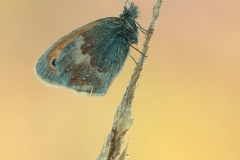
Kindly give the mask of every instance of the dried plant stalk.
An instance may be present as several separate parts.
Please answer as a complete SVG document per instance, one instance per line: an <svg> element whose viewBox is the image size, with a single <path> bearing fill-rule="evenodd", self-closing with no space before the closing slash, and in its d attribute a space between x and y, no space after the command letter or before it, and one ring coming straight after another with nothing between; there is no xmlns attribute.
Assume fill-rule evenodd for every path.
<svg viewBox="0 0 240 160"><path fill-rule="evenodd" d="M158 15L159 17L160 7L162 6L163 0L155 0L155 4L154 5L152 18L149 25L147 34L145 35L143 47L142 51L143 55L140 57L136 67L135 68L131 77L130 82L128 86L121 102L117 109L116 114L115 112L114 122L111 131L108 136L106 141L97 159L98 160L116 160L118 157L118 160L122 160L126 157L127 147L126 145L126 147L121 155L120 154L120 150L122 145L124 141L124 137L133 123L133 119L131 119L131 112L132 108L131 104L134 97L134 94L136 87L137 82L140 76L140 73L142 69L145 59L145 57L149 47L149 43L156 26Z"/></svg>

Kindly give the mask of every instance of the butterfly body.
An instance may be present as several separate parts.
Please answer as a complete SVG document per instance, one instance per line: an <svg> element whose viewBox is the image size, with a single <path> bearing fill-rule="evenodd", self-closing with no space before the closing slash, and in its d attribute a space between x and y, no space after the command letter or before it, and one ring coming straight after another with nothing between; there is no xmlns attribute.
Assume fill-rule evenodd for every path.
<svg viewBox="0 0 240 160"><path fill-rule="evenodd" d="M130 44L137 44L138 40L138 29L135 23L134 19L136 19L138 15L138 9L132 2L129 8L124 7L123 13L118 17L109 17L100 19L92 22L72 31L57 41L45 51L38 61L35 68L36 74L39 78L41 80L48 84L65 87L73 90L79 93L91 94L95 96L100 95L105 95L109 87L112 82L122 69L130 50Z"/></svg>

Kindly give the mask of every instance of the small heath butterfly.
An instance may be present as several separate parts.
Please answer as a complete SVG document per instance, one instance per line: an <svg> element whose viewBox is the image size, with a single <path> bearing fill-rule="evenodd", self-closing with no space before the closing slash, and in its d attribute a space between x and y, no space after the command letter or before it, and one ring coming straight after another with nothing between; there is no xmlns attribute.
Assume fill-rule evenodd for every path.
<svg viewBox="0 0 240 160"><path fill-rule="evenodd" d="M131 44L138 44L138 29L136 20L139 15L138 7L133 3L129 3L129 7L124 6L123 12L117 17L109 17L96 20L72 31L58 40L49 47L38 60L35 67L35 72L38 78L46 84L63 87L76 91L78 93L83 93L95 96L105 95L110 85L122 69L127 57L129 54Z"/></svg>

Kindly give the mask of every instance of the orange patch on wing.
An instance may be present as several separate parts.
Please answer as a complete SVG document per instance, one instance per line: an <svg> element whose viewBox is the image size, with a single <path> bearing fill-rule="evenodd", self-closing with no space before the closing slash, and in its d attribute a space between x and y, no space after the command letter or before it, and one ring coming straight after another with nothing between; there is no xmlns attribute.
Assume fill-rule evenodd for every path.
<svg viewBox="0 0 240 160"><path fill-rule="evenodd" d="M92 22L86 25L74 30L68 34L65 38L58 42L58 43L50 52L49 50L50 54L47 57L50 68L53 72L56 72L57 71L56 68L51 65L51 63L53 59L57 59L63 48L74 38L79 35L80 35L87 30L92 27L100 23L106 19L115 19L115 17L109 17L101 19L100 19Z"/></svg>
<svg viewBox="0 0 240 160"><path fill-rule="evenodd" d="M55 48L53 48L51 52L55 52L60 51L65 47L65 45L69 43L72 39L81 34L90 28L100 23L104 20L106 19L100 19L98 20L97 20L88 24L77 29L73 31L64 39L60 42L58 44ZM112 19L113 18L115 17L108 17Z"/></svg>

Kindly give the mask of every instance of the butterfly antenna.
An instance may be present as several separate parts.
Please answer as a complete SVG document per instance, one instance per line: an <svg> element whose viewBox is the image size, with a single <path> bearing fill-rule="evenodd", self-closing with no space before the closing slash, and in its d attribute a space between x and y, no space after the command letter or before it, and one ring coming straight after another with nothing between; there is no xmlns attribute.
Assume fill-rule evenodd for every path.
<svg viewBox="0 0 240 160"><path fill-rule="evenodd" d="M130 55L130 56L134 61L136 64L137 66L137 63L134 57Z"/></svg>
<svg viewBox="0 0 240 160"><path fill-rule="evenodd" d="M128 42L129 45L140 53L142 54L142 57L143 55L146 59L148 57L145 55L139 50L135 47L129 43Z"/></svg>
<svg viewBox="0 0 240 160"><path fill-rule="evenodd" d="M126 0L124 6L126 6L126 5L128 1L129 0Z"/></svg>
<svg viewBox="0 0 240 160"><path fill-rule="evenodd" d="M139 23L138 22L134 20L135 22L139 27L142 33L143 32L145 35L146 33L147 32L153 34L153 33L141 27ZM144 31L145 31L145 32L144 33Z"/></svg>

